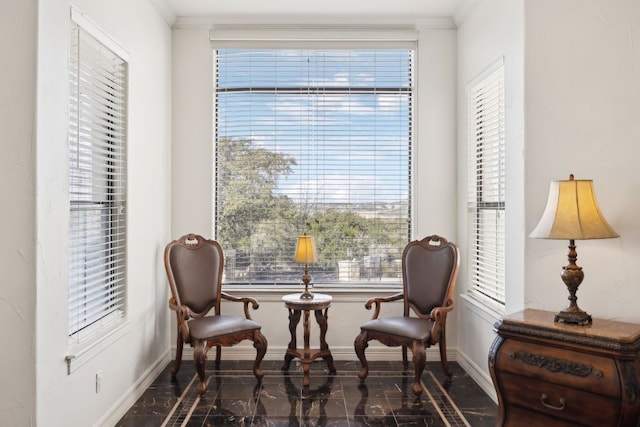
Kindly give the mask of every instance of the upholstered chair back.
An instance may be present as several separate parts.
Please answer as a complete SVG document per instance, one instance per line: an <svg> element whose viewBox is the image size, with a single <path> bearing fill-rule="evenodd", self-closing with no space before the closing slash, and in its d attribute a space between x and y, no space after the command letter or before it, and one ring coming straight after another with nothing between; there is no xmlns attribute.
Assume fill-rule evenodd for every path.
<svg viewBox="0 0 640 427"><path fill-rule="evenodd" d="M424 240L411 242L405 249L402 260L404 293L406 298L405 315L409 315L409 307L420 317L428 317L434 307L445 306L452 295L455 282L452 276L456 270L457 256L456 246L443 240Z"/></svg>
<svg viewBox="0 0 640 427"><path fill-rule="evenodd" d="M184 305L189 307L195 317L206 314L212 307L216 308L215 313L219 315L219 298L221 287L223 264L223 251L217 242L204 239L195 235L188 235L185 239L170 247L167 255L170 268L170 283L173 295L176 299L178 305Z"/></svg>

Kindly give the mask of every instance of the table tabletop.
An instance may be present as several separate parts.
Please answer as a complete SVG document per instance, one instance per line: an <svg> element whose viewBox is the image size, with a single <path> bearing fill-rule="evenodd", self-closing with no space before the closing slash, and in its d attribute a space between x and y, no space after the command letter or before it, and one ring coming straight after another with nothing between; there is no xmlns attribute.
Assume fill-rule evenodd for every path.
<svg viewBox="0 0 640 427"><path fill-rule="evenodd" d="M304 298L300 298L301 293L296 293L282 296L282 300L288 308L303 310L319 310L330 306L333 298L329 295L320 293L314 293L312 299Z"/></svg>

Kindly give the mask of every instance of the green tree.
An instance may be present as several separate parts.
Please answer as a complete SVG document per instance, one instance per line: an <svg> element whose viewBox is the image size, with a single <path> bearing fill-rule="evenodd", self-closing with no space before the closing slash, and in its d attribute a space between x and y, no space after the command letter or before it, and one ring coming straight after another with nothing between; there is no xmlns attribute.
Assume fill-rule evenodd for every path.
<svg viewBox="0 0 640 427"><path fill-rule="evenodd" d="M321 261L334 263L339 260L360 259L371 254L373 247L386 247L401 248L406 244L407 236L406 226L399 227L397 221L392 221L376 218L367 218L351 212L329 209L315 215L309 220L310 229L309 233L315 236L320 253Z"/></svg>
<svg viewBox="0 0 640 427"><path fill-rule="evenodd" d="M308 200L302 200L297 203L285 195L278 194L278 181L293 173L295 158L279 152L270 151L255 145L250 139L232 139L224 138L217 143L216 184L216 237L226 251L235 253L233 260L235 272L250 280L290 281L299 275L299 270L292 261L298 233L305 232L314 236L319 252L320 262L310 267L330 278L337 273L338 261L355 259L361 261L368 256L384 257L388 265L399 259L401 251L407 240L407 224L397 217L386 219L364 216L350 211L347 204L343 209L330 208L324 209L313 198L315 194L308 194ZM374 212L376 208L360 204L359 209Z"/></svg>
<svg viewBox="0 0 640 427"><path fill-rule="evenodd" d="M288 197L276 195L278 177L292 173L292 166L296 164L295 159L282 153L274 152L255 146L251 140L223 138L217 142L216 187L216 214L217 238L224 247L251 252L251 239L260 224L278 217L288 217L295 211L293 203Z"/></svg>

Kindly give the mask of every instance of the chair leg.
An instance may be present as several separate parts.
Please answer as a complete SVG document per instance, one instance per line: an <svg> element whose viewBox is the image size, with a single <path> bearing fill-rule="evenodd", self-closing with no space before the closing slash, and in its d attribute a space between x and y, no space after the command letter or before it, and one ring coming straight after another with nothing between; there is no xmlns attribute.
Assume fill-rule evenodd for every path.
<svg viewBox="0 0 640 427"><path fill-rule="evenodd" d="M424 344L418 342L414 342L412 346L413 357L414 371L414 381L412 387L414 393L418 398L423 391L421 381L421 377L425 367L426 363L426 357L425 348Z"/></svg>
<svg viewBox="0 0 640 427"><path fill-rule="evenodd" d="M267 341L263 334L257 329L254 333L253 341L253 345L256 350L256 358L254 362L254 374L257 379L260 380L263 378L264 374L260 367L261 362L265 355L267 350Z"/></svg>
<svg viewBox="0 0 640 427"><path fill-rule="evenodd" d="M440 338L439 344L439 348L441 363L444 373L449 378L453 377L449 367L446 352L446 341L444 332L444 328Z"/></svg>
<svg viewBox="0 0 640 427"><path fill-rule="evenodd" d="M402 354L403 366L405 370L408 369L408 362L407 351L407 347L408 346L404 345L402 347Z"/></svg>
<svg viewBox="0 0 640 427"><path fill-rule="evenodd" d="M205 368L207 357L207 353L208 347L204 341L196 341L194 344L194 361L196 370L200 381L196 389L198 394L201 395L205 393L207 388L205 380Z"/></svg>
<svg viewBox="0 0 640 427"><path fill-rule="evenodd" d="M368 364L365 355L365 350L368 346L368 334L366 331L362 331L356 338L354 342L354 348L357 356L361 363L361 369L358 374L358 376L363 383L368 375Z"/></svg>
<svg viewBox="0 0 640 427"><path fill-rule="evenodd" d="M216 352L215 367L216 369L220 369L221 359L221 352L222 346L220 345L216 345Z"/></svg>
<svg viewBox="0 0 640 427"><path fill-rule="evenodd" d="M174 364L171 370L172 374L175 375L179 371L181 364L182 355L184 342L183 341L180 328L178 325L177 335L176 350L176 356Z"/></svg>

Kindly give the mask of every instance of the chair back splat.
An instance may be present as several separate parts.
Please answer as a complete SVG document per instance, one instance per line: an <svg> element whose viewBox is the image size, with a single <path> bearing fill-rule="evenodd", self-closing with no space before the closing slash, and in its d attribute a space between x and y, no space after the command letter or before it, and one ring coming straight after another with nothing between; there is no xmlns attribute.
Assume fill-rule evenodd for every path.
<svg viewBox="0 0 640 427"><path fill-rule="evenodd" d="M172 293L176 298L177 304L189 307L192 312L193 317L201 317L208 313L211 309L215 307L215 314L220 314L220 299L218 298L221 288L224 261L222 249L218 243L214 241L206 242L192 234L183 239L179 239L176 244L172 245L168 253L168 264L172 268L167 270L169 276L173 278L170 282Z"/></svg>
<svg viewBox="0 0 640 427"><path fill-rule="evenodd" d="M457 275L456 263L458 262L457 247L451 243L446 243L442 246L444 238L426 241L426 239L409 243L405 248L402 259L403 288L406 295L405 316L409 315L409 308L413 309L416 315L422 317L429 316L433 308L440 306L447 306L450 301L455 285L455 278L453 274Z"/></svg>

